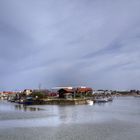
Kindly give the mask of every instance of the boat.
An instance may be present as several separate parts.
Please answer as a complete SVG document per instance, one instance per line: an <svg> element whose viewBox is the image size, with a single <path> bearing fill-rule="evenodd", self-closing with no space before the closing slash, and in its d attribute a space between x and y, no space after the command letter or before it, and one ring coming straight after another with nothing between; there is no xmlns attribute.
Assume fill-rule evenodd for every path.
<svg viewBox="0 0 140 140"><path fill-rule="evenodd" d="M94 102L108 102L108 99L106 98L98 98L94 99Z"/></svg>
<svg viewBox="0 0 140 140"><path fill-rule="evenodd" d="M113 97L107 97L108 102L109 101L113 101Z"/></svg>
<svg viewBox="0 0 140 140"><path fill-rule="evenodd" d="M22 100L21 100L20 104L29 105L31 105L35 102L32 97L26 97L26 99Z"/></svg>
<svg viewBox="0 0 140 140"><path fill-rule="evenodd" d="M91 100L86 100L86 103L90 105L93 105L93 101Z"/></svg>

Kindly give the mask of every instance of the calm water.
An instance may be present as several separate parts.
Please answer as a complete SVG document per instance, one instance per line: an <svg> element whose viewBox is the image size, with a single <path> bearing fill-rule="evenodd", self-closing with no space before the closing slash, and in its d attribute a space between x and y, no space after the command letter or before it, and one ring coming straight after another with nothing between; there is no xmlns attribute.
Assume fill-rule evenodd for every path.
<svg viewBox="0 0 140 140"><path fill-rule="evenodd" d="M120 97L114 99L113 102L92 105L92 106L87 105L67 106L48 105L36 106L27 106L27 107L13 103L9 103L5 101L0 101L0 140L133 140L140 140L140 98L130 97Z"/></svg>

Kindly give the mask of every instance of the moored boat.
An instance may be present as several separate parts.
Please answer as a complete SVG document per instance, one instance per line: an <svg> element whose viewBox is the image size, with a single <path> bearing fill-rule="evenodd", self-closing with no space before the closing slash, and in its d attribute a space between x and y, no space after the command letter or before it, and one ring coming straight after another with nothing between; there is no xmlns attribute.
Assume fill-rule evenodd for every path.
<svg viewBox="0 0 140 140"><path fill-rule="evenodd" d="M109 100L106 98L96 98L95 97L94 102L107 102Z"/></svg>

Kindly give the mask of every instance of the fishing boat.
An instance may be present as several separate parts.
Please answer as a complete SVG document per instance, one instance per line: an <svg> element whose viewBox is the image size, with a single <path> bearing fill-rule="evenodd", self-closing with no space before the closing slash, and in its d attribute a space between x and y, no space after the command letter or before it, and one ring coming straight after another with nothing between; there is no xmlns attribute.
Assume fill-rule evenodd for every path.
<svg viewBox="0 0 140 140"><path fill-rule="evenodd" d="M94 102L108 102L108 98L98 98L100 97L96 98L95 97Z"/></svg>

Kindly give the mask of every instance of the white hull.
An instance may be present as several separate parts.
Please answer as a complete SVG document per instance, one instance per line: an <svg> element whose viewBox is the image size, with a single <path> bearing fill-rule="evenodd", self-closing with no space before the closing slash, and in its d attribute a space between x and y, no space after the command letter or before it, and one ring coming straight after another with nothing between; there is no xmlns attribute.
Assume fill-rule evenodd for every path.
<svg viewBox="0 0 140 140"><path fill-rule="evenodd" d="M109 100L105 99L96 99L93 101L98 102L107 102Z"/></svg>
<svg viewBox="0 0 140 140"><path fill-rule="evenodd" d="M97 98L93 100L96 102L105 102L112 101L114 99L111 97L107 97L103 98Z"/></svg>
<svg viewBox="0 0 140 140"><path fill-rule="evenodd" d="M88 103L86 104L93 105L93 101L91 100L87 100L86 102Z"/></svg>

